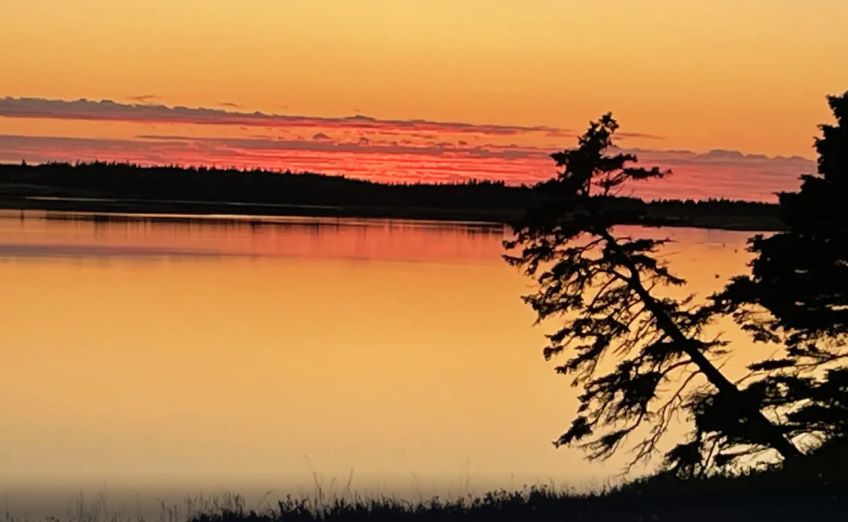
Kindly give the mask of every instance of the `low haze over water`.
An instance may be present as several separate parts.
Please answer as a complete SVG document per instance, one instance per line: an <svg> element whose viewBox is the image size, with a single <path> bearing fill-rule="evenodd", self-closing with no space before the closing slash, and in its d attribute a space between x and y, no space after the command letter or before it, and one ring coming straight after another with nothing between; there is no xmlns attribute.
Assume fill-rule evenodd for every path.
<svg viewBox="0 0 848 522"><path fill-rule="evenodd" d="M316 481L340 492L350 480L352 489L411 497L453 494L552 481L577 487L596 486L614 478L627 454L605 464L587 463L576 449L555 449L550 442L564 430L576 406L574 389L541 357L544 327L533 327L534 316L518 297L529 290L528 281L500 259L505 229L492 225L349 219L211 219L98 217L14 211L0 215L0 308L2 359L0 367L0 481L10 513L37 516L64 509L84 490L146 511L160 499L204 492L238 491L259 503L271 489L274 497L312 490ZM694 229L632 229L633 234L667 235L676 241L664 249L673 270L688 279L700 294L715 290L731 275L745 270L747 233ZM733 337L733 326L721 325Z"/></svg>

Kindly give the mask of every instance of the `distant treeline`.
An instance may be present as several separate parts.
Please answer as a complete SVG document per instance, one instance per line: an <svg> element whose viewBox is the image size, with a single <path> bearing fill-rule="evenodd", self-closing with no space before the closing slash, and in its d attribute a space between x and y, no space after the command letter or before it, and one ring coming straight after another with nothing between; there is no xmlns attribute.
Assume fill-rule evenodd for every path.
<svg viewBox="0 0 848 522"><path fill-rule="evenodd" d="M0 164L0 205L6 208L37 208L90 211L106 210L123 211L213 212L218 210L239 213L344 215L509 221L539 200L541 192L531 185L511 186L501 181L471 181L459 183L382 183L321 174L173 166L142 166L124 163L92 163ZM668 200L647 202L634 198L609 198L606 203L637 217L636 222L751 229L772 229L780 227L776 205L752 202L720 200L692 201ZM120 200L125 204L106 204L95 200ZM325 207L321 212L298 207ZM233 202L244 204L233 209Z"/></svg>

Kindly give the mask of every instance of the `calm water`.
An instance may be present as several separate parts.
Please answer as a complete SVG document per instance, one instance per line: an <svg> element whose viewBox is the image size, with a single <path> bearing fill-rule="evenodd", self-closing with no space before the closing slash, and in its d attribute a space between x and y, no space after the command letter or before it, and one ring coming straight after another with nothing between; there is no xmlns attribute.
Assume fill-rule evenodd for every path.
<svg viewBox="0 0 848 522"><path fill-rule="evenodd" d="M261 224L223 219L181 220L72 219L66 214L4 212L0 216L0 397L0 493L13 516L62 515L79 495L105 494L114 509L141 513L156 507L156 499L177 499L186 494L240 491L254 504L289 493L312 492L316 481L325 489L343 490L350 479L352 490L409 496L455 494L550 481L580 487L603 484L618 472L621 459L602 464L585 462L578 451L554 448L550 443L567 425L577 392L541 358L544 328L533 327L533 314L518 299L529 283L499 258L504 231L499 227L400 221L287 219ZM634 234L661 234L677 240L665 251L673 267L701 294L716 289L726 277L744 270L746 233L688 229L633 229ZM731 325L722 325L732 339L738 336Z"/></svg>

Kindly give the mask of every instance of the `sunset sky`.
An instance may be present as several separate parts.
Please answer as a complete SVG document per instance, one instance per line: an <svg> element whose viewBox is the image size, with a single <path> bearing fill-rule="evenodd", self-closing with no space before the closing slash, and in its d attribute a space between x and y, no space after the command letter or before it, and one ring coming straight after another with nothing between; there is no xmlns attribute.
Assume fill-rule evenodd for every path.
<svg viewBox="0 0 848 522"><path fill-rule="evenodd" d="M796 188L798 174L814 170L812 143L817 124L830 119L824 96L848 90L848 3L843 0L682 1L448 0L407 1L161 0L0 0L4 23L0 47L0 161L109 160L308 170L390 181L446 181L472 178L503 179L511 183L534 182L554 173L546 154L571 145L590 120L611 109L622 125L621 148L638 149L643 162L672 167L676 177L637 193L647 197L729 197L769 200L775 191Z"/></svg>

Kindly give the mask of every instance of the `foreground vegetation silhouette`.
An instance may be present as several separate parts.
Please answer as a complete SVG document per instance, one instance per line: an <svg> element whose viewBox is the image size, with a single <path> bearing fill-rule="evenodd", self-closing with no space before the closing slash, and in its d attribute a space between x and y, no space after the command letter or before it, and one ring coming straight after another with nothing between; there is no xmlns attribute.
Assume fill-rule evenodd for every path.
<svg viewBox="0 0 848 522"><path fill-rule="evenodd" d="M496 491L481 496L456 499L434 499L412 502L385 497L355 497L324 498L320 495L282 500L273 509L251 510L241 505L197 513L190 522L221 522L234 521L251 522L468 521L493 522L504 521L525 522L547 521L625 522L664 521L713 522L718 519L727 522L768 520L772 522L794 522L805 517L830 516L827 520L839 520L848 514L848 462L845 452L824 451L785 465L782 469L773 469L733 476L719 475L682 480L672 474L661 474L595 493L578 493L543 487L529 487L519 491Z"/></svg>

